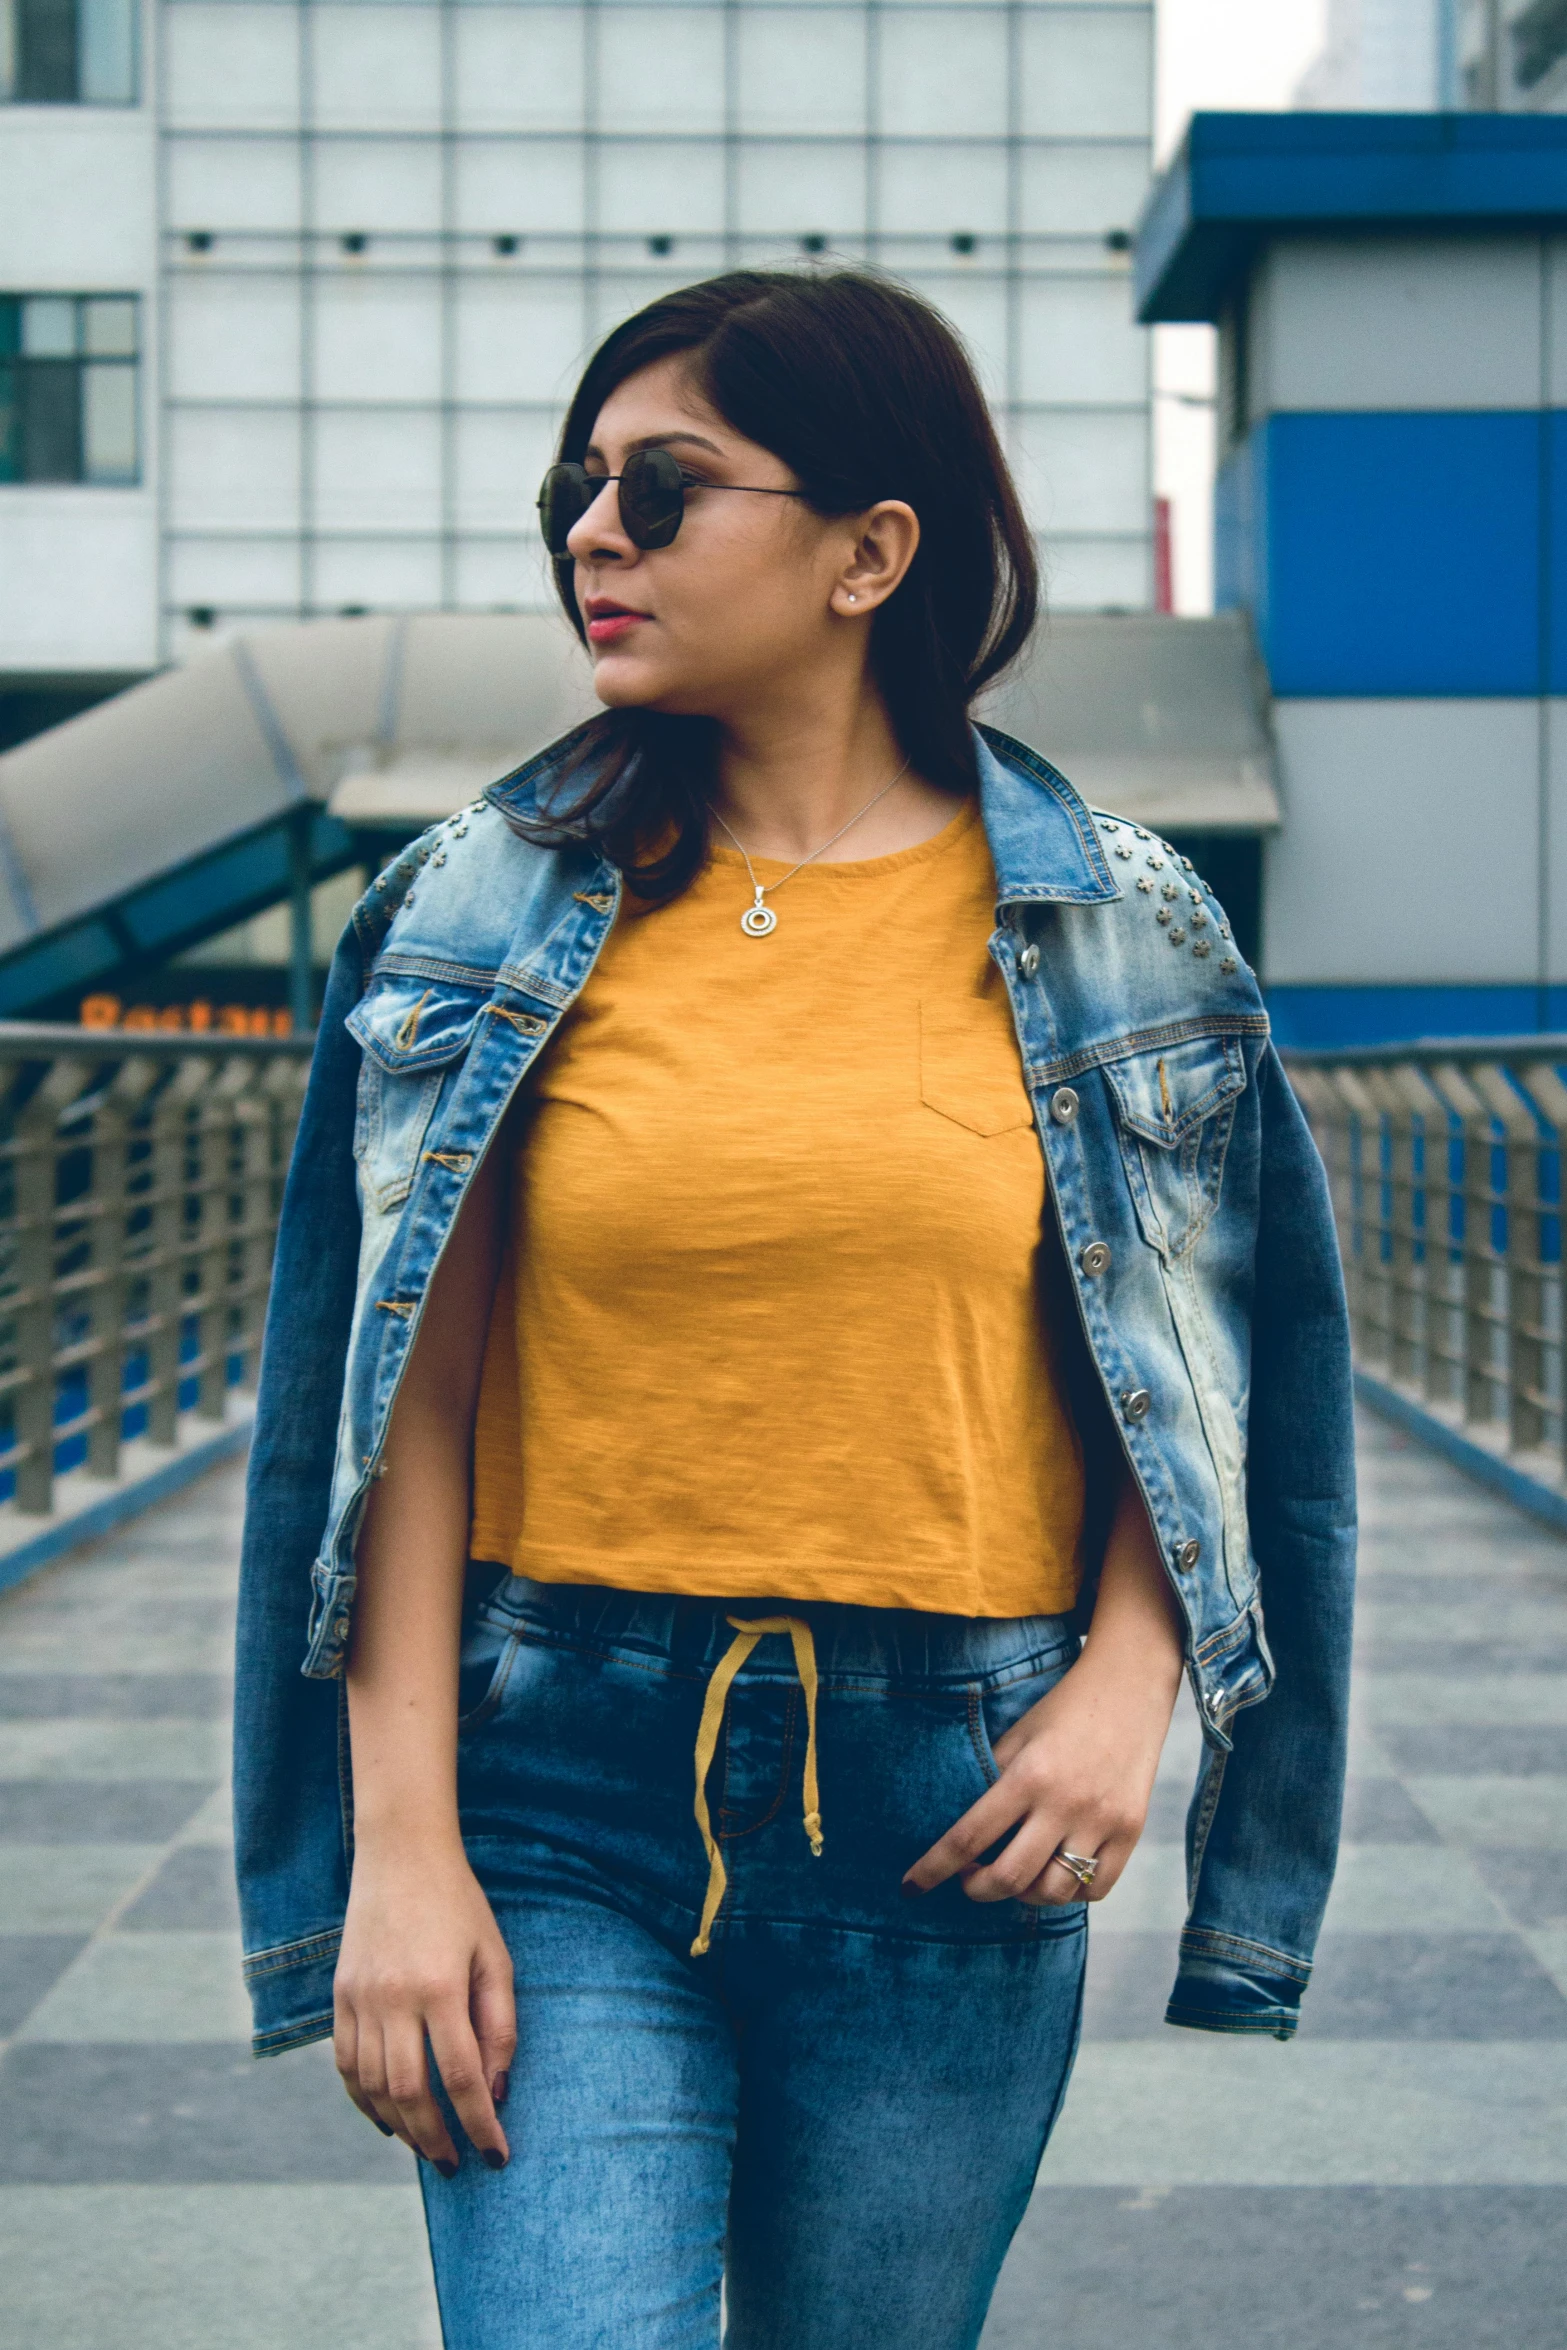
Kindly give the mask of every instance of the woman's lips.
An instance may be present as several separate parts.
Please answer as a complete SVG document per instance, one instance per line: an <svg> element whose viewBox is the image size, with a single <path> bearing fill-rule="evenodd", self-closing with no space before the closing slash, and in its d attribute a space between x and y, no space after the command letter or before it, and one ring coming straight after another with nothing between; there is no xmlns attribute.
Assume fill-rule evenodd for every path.
<svg viewBox="0 0 1567 2350"><path fill-rule="evenodd" d="M590 616L587 622L587 632L590 642L596 645L607 644L616 641L649 616L625 610L613 610Z"/></svg>

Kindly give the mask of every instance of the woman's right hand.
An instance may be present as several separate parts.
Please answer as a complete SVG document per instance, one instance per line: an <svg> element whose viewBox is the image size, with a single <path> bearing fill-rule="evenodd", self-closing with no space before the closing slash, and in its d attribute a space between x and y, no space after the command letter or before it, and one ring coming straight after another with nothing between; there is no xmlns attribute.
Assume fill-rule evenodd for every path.
<svg viewBox="0 0 1567 2350"><path fill-rule="evenodd" d="M495 2110L503 2102L517 2036L511 1960L492 1913L460 1844L423 1842L356 1850L346 1921L334 1988L334 2050L338 2070L352 2101L387 2134L395 2136L449 2177L458 2169L457 2152L429 2076L427 2038L444 2090L476 2151L492 2169L505 2167L510 2147Z"/></svg>

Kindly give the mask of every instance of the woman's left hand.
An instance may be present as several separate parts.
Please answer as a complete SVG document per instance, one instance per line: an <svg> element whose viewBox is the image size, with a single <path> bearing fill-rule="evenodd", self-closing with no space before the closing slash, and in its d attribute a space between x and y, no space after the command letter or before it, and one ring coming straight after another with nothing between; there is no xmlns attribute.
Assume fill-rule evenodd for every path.
<svg viewBox="0 0 1567 2350"><path fill-rule="evenodd" d="M1165 1673L1147 1682L1106 1670L1086 1651L1061 1680L997 1741L994 1750L1001 1778L911 1869L903 1881L906 1894L924 1893L957 1874L968 1897L978 1902L1016 1900L1039 1906L1102 1899L1115 1884L1140 1837L1177 1686ZM1085 1889L1054 1855L1061 1847L1099 1863L1091 1886ZM1012 1829L1017 1831L994 1860L980 1866L980 1857Z"/></svg>
<svg viewBox="0 0 1567 2350"><path fill-rule="evenodd" d="M994 1744L1001 1777L910 1870L902 1883L906 1896L926 1892L957 1874L968 1897L981 1903L1013 1899L1039 1906L1102 1899L1116 1883L1142 1832L1157 1766L1179 1688L1186 1632L1140 1495L1129 1474L1124 1474L1103 1563L1087 1646L1063 1678ZM1055 1857L1061 1849L1099 1864L1087 1888ZM1015 1829L1004 1849L986 1865L980 1857Z"/></svg>

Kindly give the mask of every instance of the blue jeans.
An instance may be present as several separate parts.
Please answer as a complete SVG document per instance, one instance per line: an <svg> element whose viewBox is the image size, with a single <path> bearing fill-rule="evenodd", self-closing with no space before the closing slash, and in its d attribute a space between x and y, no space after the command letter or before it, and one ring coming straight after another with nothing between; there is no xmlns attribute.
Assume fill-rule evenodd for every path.
<svg viewBox="0 0 1567 2350"><path fill-rule="evenodd" d="M727 1881L705 1956L690 1953L713 1875L693 1811L694 1755L711 1675L759 1606L501 1579L469 1609L463 1649L459 1789L464 1841L515 1961L519 2040L504 2114L513 2160L494 2174L466 2147L455 2179L420 2166L446 2350L715 2350L724 2286L729 2350L972 2350L1064 2093L1077 2041L1086 1937L1084 1908L973 1904L953 1882L913 1903L899 1897L902 1873L996 1778L991 1742L1061 1677L1077 1650L1064 1618L985 1621L815 1603L775 1603L813 1635L822 1852L815 1857L802 1820L810 1709L791 1637L764 1634L728 1690L706 1789Z"/></svg>

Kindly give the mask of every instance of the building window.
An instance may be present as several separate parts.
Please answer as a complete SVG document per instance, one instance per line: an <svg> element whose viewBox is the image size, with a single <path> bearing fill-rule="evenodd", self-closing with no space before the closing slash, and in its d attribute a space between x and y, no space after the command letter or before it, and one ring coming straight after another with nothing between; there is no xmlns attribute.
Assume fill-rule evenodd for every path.
<svg viewBox="0 0 1567 2350"><path fill-rule="evenodd" d="M130 104L136 99L136 0L0 0L0 99L17 103Z"/></svg>
<svg viewBox="0 0 1567 2350"><path fill-rule="evenodd" d="M1544 80L1567 53L1567 0L1533 0L1511 24L1515 78L1520 88L1528 91Z"/></svg>
<svg viewBox="0 0 1567 2350"><path fill-rule="evenodd" d="M130 484L138 480L138 305L135 297L0 293L0 482Z"/></svg>

